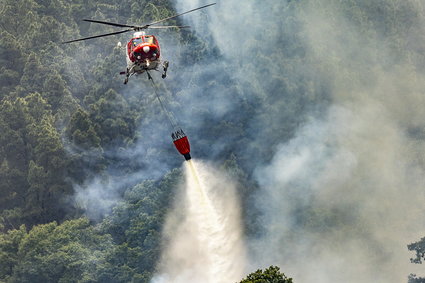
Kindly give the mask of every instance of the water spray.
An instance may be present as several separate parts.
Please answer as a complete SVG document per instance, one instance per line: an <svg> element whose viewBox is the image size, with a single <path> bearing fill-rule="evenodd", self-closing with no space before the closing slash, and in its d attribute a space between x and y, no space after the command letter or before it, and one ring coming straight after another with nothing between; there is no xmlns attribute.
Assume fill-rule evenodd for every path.
<svg viewBox="0 0 425 283"><path fill-rule="evenodd" d="M163 283L168 282L181 283L192 282L219 283L236 282L242 278L245 272L246 256L238 199L236 192L236 184L224 174L218 171L212 166L196 160L190 160L184 163L185 170L185 182L180 188L180 197L176 198L175 207L168 216L163 232L167 240L158 269L159 273L155 275L151 283Z"/></svg>

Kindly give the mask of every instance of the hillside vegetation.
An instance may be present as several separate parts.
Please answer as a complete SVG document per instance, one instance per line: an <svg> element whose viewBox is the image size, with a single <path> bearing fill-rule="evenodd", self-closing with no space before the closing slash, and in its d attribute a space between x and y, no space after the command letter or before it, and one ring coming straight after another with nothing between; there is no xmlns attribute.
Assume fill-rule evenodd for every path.
<svg viewBox="0 0 425 283"><path fill-rule="evenodd" d="M170 129L145 76L133 77L127 87L118 73L126 68L124 51L117 46L118 40L125 44L131 33L72 44L61 44L62 41L117 30L111 27L83 22L85 18L132 24L146 23L175 14L174 2L169 0L104 0L96 1L74 0L1 0L0 8L0 282L150 282L161 254L161 230L175 191L182 178L180 166L183 159L171 145ZM212 31L200 34L193 30L157 32L163 52L172 58L169 77L162 83L157 75L161 94L189 136L197 158L213 161L238 181L247 238L261 237L262 210L252 201L260 190L256 177L258 165L270 162L281 144L291 140L299 128L333 102L330 90L334 85L334 78L327 71L334 68L347 78L347 85L355 81L367 84L368 70L359 75L355 66L348 66L325 45L315 47L316 56L326 54L328 66L317 61L311 56L302 28L306 23L291 14L304 14L303 1L268 1L273 18L283 12L285 17L263 29L261 34L246 35L244 58L252 58L243 62L229 61L214 41ZM420 41L424 35L413 41L409 31L424 15L418 9L412 17L410 6L402 1L335 1L329 1L348 21L361 30L366 42L384 36L385 47L398 60L386 60L387 53L371 54L371 69L377 66L384 69L409 61L413 73L419 78L424 75L425 59ZM309 230L320 229L320 223L339 225L346 220L340 210L330 211L317 210L307 205L295 213L299 224ZM75 196L96 182L100 196L110 194L108 183L122 181L113 192L113 203L100 211L88 212L99 205L95 197L83 202ZM413 139L424 141L425 132L420 123L405 130ZM423 239L407 248L418 253L414 263L423 261L425 245ZM201 12L196 16L207 23L208 16ZM424 157L418 156L417 163L424 167ZM182 24L185 20L178 18L169 24ZM411 283L421 280L411 275Z"/></svg>

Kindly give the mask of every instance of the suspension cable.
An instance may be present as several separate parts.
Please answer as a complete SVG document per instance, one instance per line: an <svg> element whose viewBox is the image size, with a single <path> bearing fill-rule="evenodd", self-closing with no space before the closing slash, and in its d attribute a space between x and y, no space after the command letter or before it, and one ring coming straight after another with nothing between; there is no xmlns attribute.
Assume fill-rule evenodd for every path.
<svg viewBox="0 0 425 283"><path fill-rule="evenodd" d="M176 128L178 128L177 123L172 114L166 107L159 95L158 92L158 88L149 72L149 71L146 70L147 76L148 74L148 78L151 82L154 90L154 92L160 104L162 109L167 117L173 129Z"/></svg>

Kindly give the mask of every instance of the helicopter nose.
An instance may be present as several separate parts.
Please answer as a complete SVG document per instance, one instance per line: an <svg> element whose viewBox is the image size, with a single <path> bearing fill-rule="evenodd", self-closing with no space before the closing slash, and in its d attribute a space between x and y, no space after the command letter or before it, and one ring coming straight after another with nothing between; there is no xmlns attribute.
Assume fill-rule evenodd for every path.
<svg viewBox="0 0 425 283"><path fill-rule="evenodd" d="M150 47L148 46L144 46L143 49L144 52L147 53L150 51Z"/></svg>

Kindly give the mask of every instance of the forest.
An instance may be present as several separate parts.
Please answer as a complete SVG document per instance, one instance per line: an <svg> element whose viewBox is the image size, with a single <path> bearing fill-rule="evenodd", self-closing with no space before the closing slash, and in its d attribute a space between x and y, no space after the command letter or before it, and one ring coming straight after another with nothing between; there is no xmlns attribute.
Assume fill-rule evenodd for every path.
<svg viewBox="0 0 425 283"><path fill-rule="evenodd" d="M169 75L164 81L157 72L154 77L164 101L190 139L193 157L215 168L234 184L240 209L241 225L246 251L240 282L293 282L325 282L425 282L425 273L420 265L425 258L424 192L425 184L425 45L425 3L413 0L358 0L292 1L255 0L245 1L217 1L217 5L168 21L169 25L190 25L191 29L149 30L159 39L163 57L170 61ZM61 43L76 38L117 31L112 27L86 22L81 19L94 19L126 24L148 23L209 3L201 0L99 0L0 0L0 282L163 282L157 279L166 248L164 230L179 200L179 188L185 179L184 160L171 143L171 129L146 76L134 76L126 86L120 74L126 67L124 47L131 37L130 33L67 44Z"/></svg>

